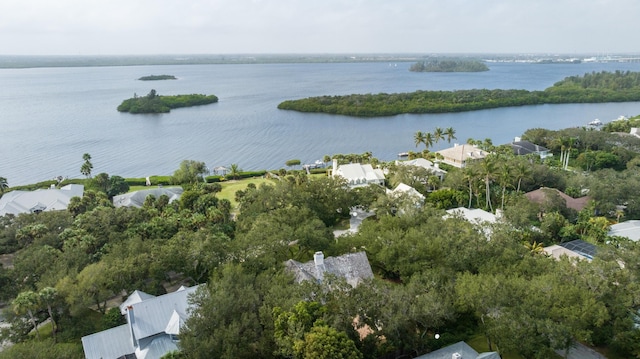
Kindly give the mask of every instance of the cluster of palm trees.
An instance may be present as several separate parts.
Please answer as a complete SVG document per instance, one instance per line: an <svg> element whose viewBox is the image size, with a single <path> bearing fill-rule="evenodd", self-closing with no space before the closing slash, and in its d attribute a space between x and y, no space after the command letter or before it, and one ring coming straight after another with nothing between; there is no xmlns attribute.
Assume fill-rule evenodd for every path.
<svg viewBox="0 0 640 359"><path fill-rule="evenodd" d="M22 315L27 314L29 320L34 328L37 338L40 339L38 328L38 324L35 315L40 309L46 308L52 324L52 332L54 339L57 328L52 309L52 303L57 299L58 293L56 289L52 287L45 287L39 292L30 291L30 290L22 292L16 297L12 303L14 312L18 315Z"/></svg>
<svg viewBox="0 0 640 359"><path fill-rule="evenodd" d="M503 154L497 154L493 153L481 160L472 163L463 168L463 178L468 183L469 199L468 207L471 208L472 201L474 194L479 203L481 188L480 183L483 183L485 195L485 202L484 207L493 212L493 207L491 198L491 184L496 183L500 186L501 196L501 208L504 209L505 196L508 188L514 189L520 193L521 185L523 180L531 177L532 173L532 166L526 157L509 157Z"/></svg>
<svg viewBox="0 0 640 359"><path fill-rule="evenodd" d="M451 127L444 129L436 127L433 132L429 132L417 131L414 135L414 141L417 148L421 143L425 145L427 150L435 144L442 140L446 139L449 144L453 139L456 139L455 134L455 130Z"/></svg>

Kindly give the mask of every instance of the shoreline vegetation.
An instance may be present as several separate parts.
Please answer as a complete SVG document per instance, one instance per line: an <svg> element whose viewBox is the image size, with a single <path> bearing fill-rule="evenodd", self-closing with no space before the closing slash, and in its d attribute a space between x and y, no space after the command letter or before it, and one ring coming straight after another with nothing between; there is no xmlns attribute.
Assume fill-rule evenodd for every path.
<svg viewBox="0 0 640 359"><path fill-rule="evenodd" d="M489 67L482 61L475 59L437 58L433 58L424 61L420 61L415 63L410 66L409 71L416 72L478 72L489 71Z"/></svg>
<svg viewBox="0 0 640 359"><path fill-rule="evenodd" d="M116 109L120 112L128 112L134 114L163 113L168 113L171 109L204 105L218 102L218 98L214 95L193 94L185 95L163 96L157 94L156 90L151 90L145 97L139 97L134 93L134 97L123 101Z"/></svg>
<svg viewBox="0 0 640 359"><path fill-rule="evenodd" d="M174 76L172 75L148 75L150 76L145 76L138 78L138 80L143 81L148 81L167 80L174 80L178 79Z"/></svg>
<svg viewBox="0 0 640 359"><path fill-rule="evenodd" d="M278 109L305 112L334 114L359 117L378 117L402 114L448 113L517 106L549 104L627 102L640 101L640 72L621 71L611 72L604 71L588 73L582 76L569 76L543 91L488 89L480 89L449 91L416 91L411 93L379 94L355 94L343 96L323 96L284 101L278 105Z"/></svg>

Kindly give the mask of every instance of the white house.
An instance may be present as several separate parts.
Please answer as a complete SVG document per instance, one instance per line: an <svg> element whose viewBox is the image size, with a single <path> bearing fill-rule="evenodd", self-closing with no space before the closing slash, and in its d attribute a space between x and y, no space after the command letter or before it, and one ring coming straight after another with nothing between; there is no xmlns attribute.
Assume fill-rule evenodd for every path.
<svg viewBox="0 0 640 359"><path fill-rule="evenodd" d="M385 175L381 169L375 169L369 164L354 163L342 165L338 165L337 159L334 159L331 175L333 177L339 176L347 180L348 185L352 188L366 186L372 184L383 185L385 180Z"/></svg>
<svg viewBox="0 0 640 359"><path fill-rule="evenodd" d="M33 191L27 191L17 190L6 193L0 199L0 217L9 214L17 215L23 213L36 213L45 211L66 210L72 197L82 197L84 192L84 185L70 184L58 189L53 187L48 189L41 189Z"/></svg>
<svg viewBox="0 0 640 359"><path fill-rule="evenodd" d="M612 225L610 227L608 235L611 236L618 236L627 238L632 241L636 242L640 240L640 220L630 220L623 222Z"/></svg>
<svg viewBox="0 0 640 359"><path fill-rule="evenodd" d="M396 165L401 165L421 167L426 169L433 173L436 176L443 180L447 172L444 170L440 169L439 164L435 163L423 158L416 158L416 159L404 161L395 161Z"/></svg>
<svg viewBox="0 0 640 359"><path fill-rule="evenodd" d="M150 195L154 196L156 199L163 195L169 196L169 203L179 199L183 191L182 187L157 187L159 188L146 189L114 196L113 201L114 207L142 207L147 197Z"/></svg>
<svg viewBox="0 0 640 359"><path fill-rule="evenodd" d="M159 296L155 296L139 291L134 291L120 307L121 313L126 316L127 323L120 326L82 337L83 348L86 359L158 359L168 352L178 350L177 342L181 327L190 314L190 309L188 301L189 296L197 290L198 286L188 288L182 287L175 292Z"/></svg>

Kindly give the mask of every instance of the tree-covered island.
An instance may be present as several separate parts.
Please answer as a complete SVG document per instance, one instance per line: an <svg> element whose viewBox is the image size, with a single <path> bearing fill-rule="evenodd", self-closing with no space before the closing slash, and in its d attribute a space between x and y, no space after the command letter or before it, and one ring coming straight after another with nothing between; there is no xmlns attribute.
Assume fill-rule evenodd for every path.
<svg viewBox="0 0 640 359"><path fill-rule="evenodd" d="M582 76L570 76L542 91L487 89L481 89L446 91L419 91L408 93L355 94L343 96L324 96L284 101L278 105L278 109L367 117L389 116L406 113L416 114L458 112L505 107L546 104L587 103L622 102L640 101L640 72L619 71L607 72L590 72Z"/></svg>
<svg viewBox="0 0 640 359"><path fill-rule="evenodd" d="M174 80L178 79L174 76L172 75L150 75L148 76L144 76L139 78L138 80L143 81L147 81L166 80Z"/></svg>
<svg viewBox="0 0 640 359"><path fill-rule="evenodd" d="M410 66L409 71L416 72L481 72L489 70L488 66L482 61L475 59L461 59L434 58L423 61L420 61L415 63Z"/></svg>
<svg viewBox="0 0 640 359"><path fill-rule="evenodd" d="M116 109L121 112L127 112L135 114L144 113L168 113L171 109L203 105L218 102L218 98L214 95L193 94L185 95L163 96L157 94L156 90L151 90L145 97L139 97L134 94L134 97L123 101Z"/></svg>

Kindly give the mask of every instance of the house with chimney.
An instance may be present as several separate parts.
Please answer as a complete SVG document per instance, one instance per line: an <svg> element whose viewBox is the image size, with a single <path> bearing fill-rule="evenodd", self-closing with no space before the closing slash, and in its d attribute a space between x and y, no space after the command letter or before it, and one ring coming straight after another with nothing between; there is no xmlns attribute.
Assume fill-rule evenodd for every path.
<svg viewBox="0 0 640 359"><path fill-rule="evenodd" d="M120 306L121 314L125 316L127 323L120 326L82 337L83 348L86 359L158 359L167 353L178 349L177 343L179 339L180 330L190 314L189 296L197 290L198 286L192 287L180 287L177 291L159 296L155 296L139 291L134 291Z"/></svg>
<svg viewBox="0 0 640 359"><path fill-rule="evenodd" d="M346 180L349 187L353 188L366 186L371 184L384 185L385 176L382 170L378 168L373 168L371 164L366 164L354 163L339 165L337 159L333 159L330 175L332 177L341 177Z"/></svg>
<svg viewBox="0 0 640 359"><path fill-rule="evenodd" d="M354 287L365 280L373 278L373 273L365 252L349 253L336 257L329 257L325 258L323 252L319 251L314 254L314 260L309 262L303 263L290 259L284 263L286 270L294 274L297 284L307 280L322 282L326 274L330 274L345 279L347 283Z"/></svg>

